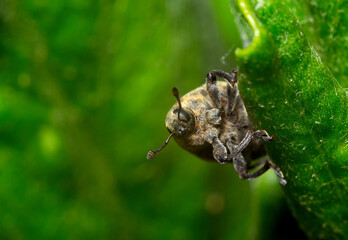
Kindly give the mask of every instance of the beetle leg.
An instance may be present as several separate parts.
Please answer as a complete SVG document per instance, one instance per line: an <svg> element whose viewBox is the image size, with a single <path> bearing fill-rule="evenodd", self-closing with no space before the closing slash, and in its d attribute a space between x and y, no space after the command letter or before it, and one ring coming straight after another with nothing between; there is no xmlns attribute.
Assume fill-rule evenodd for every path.
<svg viewBox="0 0 348 240"><path fill-rule="evenodd" d="M225 72L218 70L213 70L207 74L206 81L206 85L208 93L210 97L213 101L216 108L221 109L222 107L221 98L221 94L216 83L216 78L218 77L223 79L228 82L228 85L233 86L235 81L233 76Z"/></svg>
<svg viewBox="0 0 348 240"><path fill-rule="evenodd" d="M278 168L272 163L268 159L264 161L262 161L255 166L264 164L262 168L253 173L249 173L245 171L240 172L236 167L235 165L235 167L241 179L251 179L256 178L264 173L269 169L272 168L275 172L277 176L280 183L280 184L285 185L287 184L287 182L284 178L284 176L280 169ZM236 159L237 159L237 157L233 158ZM234 163L236 162L234 161L233 161Z"/></svg>
<svg viewBox="0 0 348 240"><path fill-rule="evenodd" d="M238 99L237 96L237 90L236 88L232 88L230 85L227 85L227 97L228 101L227 108L227 112L226 110L227 115L231 115L231 114L235 108L237 104Z"/></svg>
<svg viewBox="0 0 348 240"><path fill-rule="evenodd" d="M261 160L256 163L257 164L251 165L251 163L248 164L247 168L248 170L252 170L258 168L259 166L263 165L267 162L267 158L266 160L265 158Z"/></svg>
<svg viewBox="0 0 348 240"><path fill-rule="evenodd" d="M212 127L205 133L204 137L205 141L213 145L213 155L214 159L218 161L221 164L225 164L228 162L227 159L228 156L226 148L218 137L218 131L216 128Z"/></svg>
<svg viewBox="0 0 348 240"><path fill-rule="evenodd" d="M221 99L221 94L216 83L216 76L211 73L208 73L206 79L206 86L209 96L212 100L214 104L217 109L221 110L222 106Z"/></svg>
<svg viewBox="0 0 348 240"><path fill-rule="evenodd" d="M254 132L250 129L243 140L236 146L233 144L232 137L226 141L226 145L230 153L231 153L226 161L229 162L233 162L235 168L239 175L241 179L252 179L257 177L261 175L265 172L270 168L274 170L277 175L279 181L282 185L286 185L287 181L284 178L283 174L279 168L274 164L270 162L269 158L260 161L251 167L245 160L241 153L244 149L250 142L254 136L258 137L262 137L266 141L270 141L274 138L269 136L265 130L259 130ZM248 173L248 170L255 169L260 166L263 166L256 171L252 173Z"/></svg>
<svg viewBox="0 0 348 240"><path fill-rule="evenodd" d="M244 149L250 142L254 136L261 137L266 141L272 141L273 135L271 138L265 130L259 130L254 132L250 129L240 144L238 144L232 152L229 145L227 141L227 145L231 153L229 156L227 161L231 161L233 158L233 163L235 168L239 175L243 179L252 179L257 177L261 175L265 172L270 168L274 170L277 175L279 181L282 185L286 185L287 183L282 172L275 164L271 163L269 159L261 161L252 167L253 169L259 166L263 165L263 167L253 173L248 173L248 166L243 157L241 153Z"/></svg>
<svg viewBox="0 0 348 240"><path fill-rule="evenodd" d="M251 141L253 137L253 132L250 130L249 130L244 138L233 150L228 157L228 160L230 160L236 156L244 150L248 145Z"/></svg>
<svg viewBox="0 0 348 240"><path fill-rule="evenodd" d="M287 182L284 178L284 176L281 170L279 169L281 168L276 167L276 165L270 162L269 158L266 163L268 166L269 164L269 167L273 169L277 175L279 181L282 185L286 185L287 183Z"/></svg>
<svg viewBox="0 0 348 240"><path fill-rule="evenodd" d="M220 125L222 120L220 111L216 108L212 108L214 109L207 110L206 113L206 118L208 123L214 125Z"/></svg>
<svg viewBox="0 0 348 240"><path fill-rule="evenodd" d="M258 130L254 132L254 135L258 137L261 137L264 141L269 142L273 140L273 136L269 136L269 134L264 130Z"/></svg>
<svg viewBox="0 0 348 240"><path fill-rule="evenodd" d="M209 76L218 77L225 80L226 81L233 87L234 87L234 83L238 82L237 81L237 79L235 73L236 70L233 70L233 75L230 74L220 70L212 70L212 71L208 73L207 78L209 78Z"/></svg>
<svg viewBox="0 0 348 240"><path fill-rule="evenodd" d="M268 133L264 130L258 130L254 132L253 130L249 130L244 138L237 146L229 156L228 159L230 160L235 156L243 151L248 145L251 141L253 137L254 136L263 138L263 140L268 142L273 140L273 135L272 137L268 135Z"/></svg>
<svg viewBox="0 0 348 240"><path fill-rule="evenodd" d="M255 172L253 173L248 173L246 170L242 172L238 172L241 179L252 179L256 178L266 172L270 167L267 163L269 162L267 162L263 165L264 166ZM237 158L236 156L235 158Z"/></svg>
<svg viewBox="0 0 348 240"><path fill-rule="evenodd" d="M242 154L240 153L234 157L233 160L233 164L235 169L239 175L241 179L244 179L244 175L245 177L248 173L247 172L247 163L244 158Z"/></svg>
<svg viewBox="0 0 348 240"><path fill-rule="evenodd" d="M248 164L245 160L240 151L237 155L232 158L234 167L238 174L241 179L250 179L255 178L260 175L262 174L269 169L269 166L265 167L267 160L261 161L257 163L257 164L251 167L251 169L255 168L259 166L264 165L261 169L255 172L256 173L249 174L248 171L250 168ZM227 144L226 144L230 152L233 152L233 145L231 141L227 141Z"/></svg>
<svg viewBox="0 0 348 240"><path fill-rule="evenodd" d="M235 69L233 69L231 73L232 80L232 84L228 84L227 87L227 96L228 100L227 111L227 115L231 115L234 111L236 108L237 110L240 105L244 106L244 104L239 94L238 90L238 86L236 85L237 81L237 70Z"/></svg>
<svg viewBox="0 0 348 240"><path fill-rule="evenodd" d="M226 141L226 146L230 154L231 153L232 153L236 146L233 142L233 136L229 136L231 137ZM228 162L232 162L233 159L227 159Z"/></svg>
<svg viewBox="0 0 348 240"><path fill-rule="evenodd" d="M213 140L212 144L213 148L213 154L214 158L221 164L225 164L229 162L227 160L228 156L227 151L225 146L222 143L218 137L215 137Z"/></svg>
<svg viewBox="0 0 348 240"><path fill-rule="evenodd" d="M237 116L241 115L242 112L246 112L243 115L247 116L246 109L245 111L244 103L239 93L237 83L234 88L231 88L228 84L227 89L227 97L228 101L226 113L229 117L233 116Z"/></svg>

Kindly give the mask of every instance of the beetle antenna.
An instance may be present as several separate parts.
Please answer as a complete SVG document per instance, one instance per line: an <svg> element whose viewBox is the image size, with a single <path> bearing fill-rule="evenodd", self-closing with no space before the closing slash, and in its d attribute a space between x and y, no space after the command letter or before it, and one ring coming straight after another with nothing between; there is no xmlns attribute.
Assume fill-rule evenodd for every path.
<svg viewBox="0 0 348 240"><path fill-rule="evenodd" d="M177 88L175 86L172 90L172 93L174 97L176 97L177 100L179 105L178 116L179 121L180 119L180 114L182 107L181 102L179 96L179 92Z"/></svg>
<svg viewBox="0 0 348 240"><path fill-rule="evenodd" d="M159 148L155 150L152 150L148 152L147 157L148 160L151 159L160 151L167 145L173 134L174 133L171 133L165 142L164 145Z"/></svg>

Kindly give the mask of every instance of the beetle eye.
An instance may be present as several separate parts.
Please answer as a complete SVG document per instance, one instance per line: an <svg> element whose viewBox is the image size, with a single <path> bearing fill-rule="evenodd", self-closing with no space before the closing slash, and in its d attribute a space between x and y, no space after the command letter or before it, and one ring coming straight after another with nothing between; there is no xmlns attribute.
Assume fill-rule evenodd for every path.
<svg viewBox="0 0 348 240"><path fill-rule="evenodd" d="M171 109L167 115L166 124L167 128L170 133L174 133L174 138L177 137L188 137L194 131L196 124L195 115L188 109L179 108L175 107L175 108Z"/></svg>
<svg viewBox="0 0 348 240"><path fill-rule="evenodd" d="M180 120L187 123L190 121L191 121L191 115L187 110L183 109L181 109L180 114ZM176 109L172 112L175 114L177 114L179 110L180 109Z"/></svg>

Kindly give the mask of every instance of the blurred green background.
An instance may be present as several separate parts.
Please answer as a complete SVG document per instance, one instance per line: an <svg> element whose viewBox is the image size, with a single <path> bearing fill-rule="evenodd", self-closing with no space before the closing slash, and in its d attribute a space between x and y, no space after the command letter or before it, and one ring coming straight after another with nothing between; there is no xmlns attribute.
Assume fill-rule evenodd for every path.
<svg viewBox="0 0 348 240"><path fill-rule="evenodd" d="M253 182L240 181L232 166L221 165L202 161L182 150L173 142L152 161L145 160L147 152L162 145L168 135L164 122L165 115L175 101L170 89L175 85L183 94L203 84L206 73L213 69L229 71L235 66L233 53L235 48L244 44L236 29L228 0L130 1L126 0L110 1L67 0L53 1L37 0L27 1L1 0L0 8L0 239L280 239L301 239L303 235L292 218L273 172Z"/></svg>

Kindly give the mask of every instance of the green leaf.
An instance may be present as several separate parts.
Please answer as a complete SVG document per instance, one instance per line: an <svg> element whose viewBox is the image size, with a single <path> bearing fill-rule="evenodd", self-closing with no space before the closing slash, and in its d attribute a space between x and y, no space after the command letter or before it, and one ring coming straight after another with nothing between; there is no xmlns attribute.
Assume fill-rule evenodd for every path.
<svg viewBox="0 0 348 240"><path fill-rule="evenodd" d="M310 1L303 1L297 0L295 1L287 1L286 6L290 8L298 19L309 41L321 58L322 60L343 87L348 87L348 71L347 50L348 44L347 40L348 34L348 15L344 12L348 7L348 2L343 0L335 1L326 1L322 0Z"/></svg>
<svg viewBox="0 0 348 240"><path fill-rule="evenodd" d="M289 204L302 229L313 239L342 239L348 235L347 185L348 181L347 163L348 159L347 142L347 95L334 76L341 78L342 84L346 83L346 52L343 47L347 43L342 41L347 35L346 27L339 26L339 20L342 15L343 2L329 3L317 1L302 5L297 2L285 3L277 0L255 1L251 4L245 0L240 0L237 7L251 27L254 34L252 44L244 49L237 49L236 55L240 63L241 72L239 87L255 129L264 129L274 136L273 142L267 144L267 150L273 161L282 169L288 182L284 189ZM302 22L309 19L320 19L321 14L331 22L320 21L308 24L303 29L296 17L298 14ZM306 34L320 52L322 59L308 40ZM251 31L239 24L241 33ZM331 6L324 13L325 6ZM323 46L322 42L331 39ZM315 3L316 8L309 8Z"/></svg>

